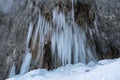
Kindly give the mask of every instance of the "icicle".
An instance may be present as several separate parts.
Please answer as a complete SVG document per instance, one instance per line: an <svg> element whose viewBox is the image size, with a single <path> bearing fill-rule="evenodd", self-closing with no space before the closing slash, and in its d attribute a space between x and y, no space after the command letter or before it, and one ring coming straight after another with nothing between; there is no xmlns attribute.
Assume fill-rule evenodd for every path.
<svg viewBox="0 0 120 80"><path fill-rule="evenodd" d="M79 27L76 24L74 20L74 7L73 0L72 1L72 7L71 16L73 23L72 25L67 23L66 19L65 14L59 11L59 7L55 7L53 10L52 16L53 16L52 24L53 22L52 28L49 22L45 20L45 19L39 12L39 17L35 31L33 45L33 49L35 45L38 36L39 34L39 45L36 59L35 63L36 62L40 60L40 64L42 65L43 64L44 50L44 46L48 39L45 38L49 38L51 42L51 48L52 58L56 60L58 59L58 61L53 61L56 66L56 63L54 62L59 62L59 59L62 66L63 66L67 64L76 63L80 62L85 63L89 60L89 61L94 60L94 57L92 51L90 47L87 46L89 46L86 42L87 40L85 32ZM29 31L29 35L30 35L31 35L30 31L32 30L32 27ZM28 39L27 43L29 43L29 36ZM91 33L92 36L92 31L90 31ZM87 59L88 57L89 59Z"/></svg>
<svg viewBox="0 0 120 80"><path fill-rule="evenodd" d="M35 62L36 64L39 60L40 61L39 64L42 65L43 59L42 61L44 54L44 49L45 41L46 43L48 39L45 39L49 37L50 37L50 33L51 29L50 25L40 13L39 11L39 16L37 24L35 31L33 43L32 49L33 47L33 50L36 44L37 38L39 39L38 46L37 56L36 57Z"/></svg>
<svg viewBox="0 0 120 80"><path fill-rule="evenodd" d="M32 54L30 52L29 46L30 40L32 33L33 29L33 25L34 24L30 23L29 28L27 39L26 46L25 56L21 67L20 74L24 74L24 73L28 72L29 69L32 56Z"/></svg>
<svg viewBox="0 0 120 80"><path fill-rule="evenodd" d="M74 23L74 1L72 0L72 13L73 25Z"/></svg>
<svg viewBox="0 0 120 80"><path fill-rule="evenodd" d="M33 24L31 22L29 26L29 31L28 32L26 45L26 50L29 46L30 40L32 34L33 28Z"/></svg>
<svg viewBox="0 0 120 80"><path fill-rule="evenodd" d="M94 34L95 32L98 37L99 35L99 33L97 23L97 16L95 16L94 24L95 30Z"/></svg>
<svg viewBox="0 0 120 80"><path fill-rule="evenodd" d="M86 42L86 36L84 31L80 30L80 28L77 28L79 27L75 25L75 22L74 25L68 25L65 19L65 15L64 14L60 12L61 13L58 13L58 9L56 7L53 11L53 22L56 26L56 28L57 29L53 30L51 41L52 45L51 46L53 56L55 55L59 57L63 66L66 64L71 64L72 62L72 55L73 57L73 63L77 63L79 62L86 63L87 61L88 60L86 59L88 55L89 60L93 60L93 56L92 54L94 53L90 52L91 50L87 48L88 43L87 45ZM73 23L74 21L74 16L72 16L73 18ZM74 15L73 12L72 15ZM57 53L56 51L57 48ZM72 52L73 49L73 54Z"/></svg>
<svg viewBox="0 0 120 80"><path fill-rule="evenodd" d="M39 17L36 30L35 31L34 40L32 49L33 48L34 49L38 35L39 29L40 26L42 21L41 21L40 17L41 18L39 14Z"/></svg>
<svg viewBox="0 0 120 80"><path fill-rule="evenodd" d="M28 50L25 52L27 52L24 59L21 67L20 74L24 74L29 71L30 64L32 56L31 52L30 54L30 49L26 49Z"/></svg>
<svg viewBox="0 0 120 80"><path fill-rule="evenodd" d="M16 69L15 63L13 63L12 67L9 74L9 78L10 78L16 75L15 71Z"/></svg>

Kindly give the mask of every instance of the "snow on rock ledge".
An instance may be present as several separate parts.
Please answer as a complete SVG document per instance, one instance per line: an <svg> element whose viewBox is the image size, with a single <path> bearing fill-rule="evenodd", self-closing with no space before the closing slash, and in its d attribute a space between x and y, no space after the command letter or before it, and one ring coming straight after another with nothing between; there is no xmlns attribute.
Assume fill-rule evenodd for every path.
<svg viewBox="0 0 120 80"><path fill-rule="evenodd" d="M40 69L31 71L24 75L18 75L12 78L6 80L120 80L120 57L119 59L111 60L103 60L98 62L98 64L91 67L85 65L80 63L73 65L68 65L64 67L61 67L57 69L52 71L48 71L44 69ZM94 63L90 64L88 65L94 65L92 64Z"/></svg>

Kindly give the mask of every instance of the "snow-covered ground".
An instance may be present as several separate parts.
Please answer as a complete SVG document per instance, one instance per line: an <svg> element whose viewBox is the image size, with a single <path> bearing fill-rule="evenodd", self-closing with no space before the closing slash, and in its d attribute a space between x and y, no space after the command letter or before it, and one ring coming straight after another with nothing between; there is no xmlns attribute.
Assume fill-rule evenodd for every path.
<svg viewBox="0 0 120 80"><path fill-rule="evenodd" d="M119 59L109 60L111 59L103 60L100 61L96 64L92 62L91 62L87 65L85 65L81 63L76 64L72 65L67 65L64 67L60 67L57 69L50 71L45 70L47 69L39 69L31 71L23 75L18 75L12 78L6 80L120 80L120 57Z"/></svg>

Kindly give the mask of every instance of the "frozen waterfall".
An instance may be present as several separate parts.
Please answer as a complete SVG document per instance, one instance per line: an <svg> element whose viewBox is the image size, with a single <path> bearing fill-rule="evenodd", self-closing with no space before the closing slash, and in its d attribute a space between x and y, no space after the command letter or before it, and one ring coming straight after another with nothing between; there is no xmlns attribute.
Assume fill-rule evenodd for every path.
<svg viewBox="0 0 120 80"><path fill-rule="evenodd" d="M64 66L67 64L75 64L79 62L86 64L87 62L94 61L96 60L94 55L95 53L91 46L87 43L87 39L85 31L79 26L75 23L74 18L74 11L73 0L72 1L72 5L71 16L70 16L72 20L71 19L71 23L70 23L66 20L66 16L64 12L65 11L59 11L59 7L58 6L54 7L53 11L52 12L52 21L46 20L45 15L44 17L39 9L35 9L36 11L38 10L37 20L36 21L38 22L31 21L30 24L27 38L26 47L26 54L21 67L20 74L22 74L26 73L29 69L32 56L32 55L36 54L34 61L35 61L34 64L35 66L38 61L40 65L43 65L44 63L45 48L44 50L45 44L50 45L50 51L51 52L47 53L52 55L52 62L55 67L58 63L62 66ZM31 50L34 50L36 47L37 45L37 50L35 54L34 51ZM47 43L50 42L50 44Z"/></svg>

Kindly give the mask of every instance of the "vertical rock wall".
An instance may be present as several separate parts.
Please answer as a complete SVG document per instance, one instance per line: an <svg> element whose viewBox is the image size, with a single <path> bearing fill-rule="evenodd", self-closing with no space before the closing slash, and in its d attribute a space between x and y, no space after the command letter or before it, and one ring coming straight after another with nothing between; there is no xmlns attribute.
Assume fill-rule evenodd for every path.
<svg viewBox="0 0 120 80"><path fill-rule="evenodd" d="M11 0L11 2L8 1L10 0L1 0L0 3L0 13L0 60L0 80L4 80L8 76L10 68L15 61L16 69L16 74L18 74L20 70L21 63L25 52L25 48L26 38L28 30L28 25L31 20L37 20L33 18L37 18L34 16L38 13L35 13L34 6L39 6L40 9L41 7L41 12L44 17L45 15L46 20L50 21L52 17L52 13L51 12L54 7L54 6L59 5L61 8L61 10L64 10L66 15L69 15L69 11L71 10L71 0L67 0L63 1L59 0L48 0L50 1L42 0L30 0L31 4L30 2L29 4L27 0ZM75 0L74 2L75 12L74 10L75 16L75 22L79 25L85 25L85 23L87 23L91 29L96 29L99 31L94 34L93 35L93 39L88 40L89 45L90 44L94 44L95 46L96 51L99 58L99 59L106 58L113 58L120 57L120 10L120 0L78 0L80 1ZM86 30L86 35L87 33L89 34L86 36L90 37L90 33L88 33L86 29L87 28L83 27L84 30ZM69 23L69 16L65 16ZM31 66L31 69L37 68L39 67ZM28 8L32 3L33 7L32 8ZM49 47L48 48L46 47L50 45L46 45L45 47L48 51ZM98 26L94 27L96 26L92 24L96 24ZM49 59L46 63L49 65L48 63ZM47 55L45 55L46 58L47 56ZM96 22L93 21L96 20ZM52 58L50 57L48 57L48 58Z"/></svg>

